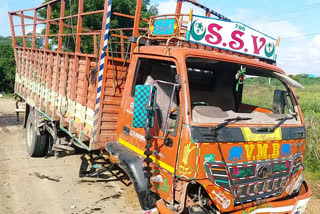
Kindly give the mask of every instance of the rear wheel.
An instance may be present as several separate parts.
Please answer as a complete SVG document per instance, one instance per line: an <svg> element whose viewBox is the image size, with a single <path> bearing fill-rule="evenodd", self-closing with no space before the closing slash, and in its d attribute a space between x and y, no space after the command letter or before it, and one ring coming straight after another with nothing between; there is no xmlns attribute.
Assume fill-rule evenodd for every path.
<svg viewBox="0 0 320 214"><path fill-rule="evenodd" d="M47 154L48 150L49 140L49 136L46 132L42 132L37 125L35 115L37 115L36 113L34 116L34 112L30 112L28 116L28 118L26 126L26 145L29 156L34 157L43 157Z"/></svg>

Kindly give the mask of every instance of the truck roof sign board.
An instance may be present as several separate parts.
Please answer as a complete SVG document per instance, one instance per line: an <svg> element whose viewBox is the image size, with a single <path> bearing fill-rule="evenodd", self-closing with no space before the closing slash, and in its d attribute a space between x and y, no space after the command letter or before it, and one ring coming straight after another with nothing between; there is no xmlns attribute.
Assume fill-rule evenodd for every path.
<svg viewBox="0 0 320 214"><path fill-rule="evenodd" d="M276 62L278 43L277 45L277 40L258 31L242 23L229 21L206 17L201 16L193 15L191 25L188 41L231 51L254 56L271 60Z"/></svg>

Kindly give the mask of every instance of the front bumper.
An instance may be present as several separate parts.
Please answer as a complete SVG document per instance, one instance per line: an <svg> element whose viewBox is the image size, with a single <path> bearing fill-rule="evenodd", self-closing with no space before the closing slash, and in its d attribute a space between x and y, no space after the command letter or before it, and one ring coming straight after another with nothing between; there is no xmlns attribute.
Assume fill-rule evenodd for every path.
<svg viewBox="0 0 320 214"><path fill-rule="evenodd" d="M274 213L281 214L302 214L305 210L310 199L312 195L312 192L308 184L304 181L301 186L300 190L297 196L293 198L286 199L282 199L275 201L269 202L262 205L248 208L239 211L231 212L233 214L270 214Z"/></svg>

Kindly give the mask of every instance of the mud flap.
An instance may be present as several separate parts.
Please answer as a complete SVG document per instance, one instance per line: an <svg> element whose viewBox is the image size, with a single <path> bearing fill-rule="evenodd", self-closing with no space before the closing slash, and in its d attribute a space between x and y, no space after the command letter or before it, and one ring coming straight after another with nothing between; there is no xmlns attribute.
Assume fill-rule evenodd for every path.
<svg viewBox="0 0 320 214"><path fill-rule="evenodd" d="M119 162L119 166L124 170L129 177L135 188L142 209L147 210L151 209L155 207L155 202L157 201L156 194L151 191L150 190L151 194L147 194L148 186L148 181L144 174L143 165L143 160L136 154L121 144L117 142L111 142L106 144L106 150L110 155L118 157Z"/></svg>

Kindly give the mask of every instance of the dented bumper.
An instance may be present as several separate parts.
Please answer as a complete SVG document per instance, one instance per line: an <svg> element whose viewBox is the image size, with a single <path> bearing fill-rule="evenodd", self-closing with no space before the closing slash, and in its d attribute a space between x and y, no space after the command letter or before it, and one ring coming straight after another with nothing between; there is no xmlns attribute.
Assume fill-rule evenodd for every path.
<svg viewBox="0 0 320 214"><path fill-rule="evenodd" d="M253 207L247 208L245 210L235 211L237 212L232 212L232 214L266 214L274 213L281 214L300 214L304 212L310 199L312 195L312 192L308 184L304 181L301 186L301 188L297 196L296 197L283 200L279 200L271 202L266 203L262 205Z"/></svg>
<svg viewBox="0 0 320 214"><path fill-rule="evenodd" d="M287 199L274 201L263 204L263 205L246 208L245 210L240 210L233 212L229 213L232 214L300 214L304 213L305 210L310 199L312 195L312 192L308 184L304 181L301 186L301 188L297 196L296 197ZM165 204L163 200L159 200L156 204L156 206L159 212L164 213L170 213L175 214L176 212L171 211Z"/></svg>

